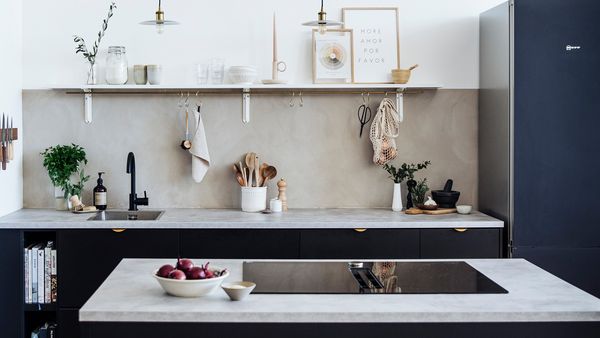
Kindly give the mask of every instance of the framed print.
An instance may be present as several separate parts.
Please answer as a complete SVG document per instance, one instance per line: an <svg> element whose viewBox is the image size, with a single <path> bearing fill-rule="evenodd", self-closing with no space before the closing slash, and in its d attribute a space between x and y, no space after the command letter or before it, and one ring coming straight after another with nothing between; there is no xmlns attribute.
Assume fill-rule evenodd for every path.
<svg viewBox="0 0 600 338"><path fill-rule="evenodd" d="M354 69L353 65L354 59L353 52L353 34L352 30L342 29L337 29L333 30L327 30L324 34L320 34L317 30L313 30L313 83L354 83Z"/></svg>
<svg viewBox="0 0 600 338"><path fill-rule="evenodd" d="M400 67L399 28L399 15L398 8L391 7L367 7L363 8L343 8L342 13L344 28L353 30L353 42L355 47L354 58L355 83L392 83L391 71Z"/></svg>

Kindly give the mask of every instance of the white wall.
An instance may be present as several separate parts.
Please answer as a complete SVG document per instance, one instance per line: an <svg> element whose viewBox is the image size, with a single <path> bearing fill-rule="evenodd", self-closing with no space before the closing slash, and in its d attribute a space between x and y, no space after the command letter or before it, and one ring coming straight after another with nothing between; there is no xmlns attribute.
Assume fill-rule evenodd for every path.
<svg viewBox="0 0 600 338"><path fill-rule="evenodd" d="M278 13L280 58L288 63L289 71L283 76L296 83L311 82L310 28L300 26L302 22L315 19L319 4L319 0L230 0L208 1L188 0L162 1L168 19L180 21L183 25L170 27L163 35L157 35L152 27L138 25L140 21L152 19L157 0L128 0L117 2L118 7L102 44L101 67L104 63L106 48L110 45L126 45L130 65L137 63L162 63L165 68L165 83L180 84L195 82L195 64L213 57L225 57L228 65L249 64L258 66L262 77L270 77L271 45L271 17L274 10ZM413 74L413 83L440 83L446 88L478 88L478 14L504 1L500 0L398 0L392 1L328 0L325 5L330 19L341 19L341 7L364 6L396 6L400 8L401 62L403 67L417 63L422 66ZM86 69L83 56L74 54L73 34L80 34L92 41L96 35L109 4L109 0L82 1L78 0L24 0L24 88L79 84L84 81Z"/></svg>
<svg viewBox="0 0 600 338"><path fill-rule="evenodd" d="M11 115L14 119L15 127L19 129L20 134L22 134L22 114L21 105L22 71L22 5L20 1L7 1L2 3L2 8L0 12L0 44L1 48L0 57L0 111ZM21 140L15 143L15 160L8 165L8 170L0 172L0 217L21 208L23 196L22 189L23 184L22 167L22 135L18 135Z"/></svg>

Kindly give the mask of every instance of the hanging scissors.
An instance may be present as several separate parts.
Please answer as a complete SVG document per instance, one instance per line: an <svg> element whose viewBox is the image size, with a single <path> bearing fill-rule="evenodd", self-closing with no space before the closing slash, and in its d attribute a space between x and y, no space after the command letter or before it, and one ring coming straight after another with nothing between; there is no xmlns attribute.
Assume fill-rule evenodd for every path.
<svg viewBox="0 0 600 338"><path fill-rule="evenodd" d="M365 101L364 92L360 95L362 96L363 104L359 106L358 111L357 113L360 124L361 124L360 129L359 137L362 137L364 126L371 120L372 116L372 112L370 107L369 106L370 97L370 93L367 94L367 98Z"/></svg>

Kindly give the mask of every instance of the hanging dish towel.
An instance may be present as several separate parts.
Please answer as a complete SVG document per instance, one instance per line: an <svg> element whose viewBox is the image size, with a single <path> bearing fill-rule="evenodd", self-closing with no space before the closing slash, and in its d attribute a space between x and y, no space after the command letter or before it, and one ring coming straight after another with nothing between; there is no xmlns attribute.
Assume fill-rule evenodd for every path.
<svg viewBox="0 0 600 338"><path fill-rule="evenodd" d="M210 159L204 126L200 112L196 111L194 115L196 119L196 123L197 127L192 142L192 147L188 150L192 155L192 175L195 182L199 183L202 181L210 166Z"/></svg>

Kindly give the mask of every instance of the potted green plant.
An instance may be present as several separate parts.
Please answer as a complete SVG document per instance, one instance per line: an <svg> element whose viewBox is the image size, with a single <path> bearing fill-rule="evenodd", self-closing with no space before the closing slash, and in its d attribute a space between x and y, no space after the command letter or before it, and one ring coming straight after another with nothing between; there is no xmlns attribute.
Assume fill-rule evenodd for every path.
<svg viewBox="0 0 600 338"><path fill-rule="evenodd" d="M429 188L427 184L427 180L425 177L423 180L417 181L415 185L412 189L411 193L412 200L414 205L418 207L418 206L422 205L425 201L426 194L429 190Z"/></svg>
<svg viewBox="0 0 600 338"><path fill-rule="evenodd" d="M391 175L388 177L394 181L394 189L392 207L392 211L400 211L403 209L401 193L401 183L407 179L412 180L414 179L414 174L418 171L426 168L432 163L429 161L423 161L425 162L414 164L415 163L410 164L404 163L398 168L392 165L386 164L382 167Z"/></svg>
<svg viewBox="0 0 600 338"><path fill-rule="evenodd" d="M88 163L84 149L78 145L72 144L70 145L58 145L48 148L40 154L43 156L43 165L47 170L50 178L55 188L55 204L57 210L70 210L69 198L76 195L80 197L85 183L89 180L89 176L85 175L83 167ZM71 180L73 175L77 175L77 180L74 184Z"/></svg>

